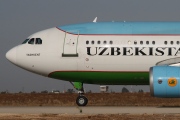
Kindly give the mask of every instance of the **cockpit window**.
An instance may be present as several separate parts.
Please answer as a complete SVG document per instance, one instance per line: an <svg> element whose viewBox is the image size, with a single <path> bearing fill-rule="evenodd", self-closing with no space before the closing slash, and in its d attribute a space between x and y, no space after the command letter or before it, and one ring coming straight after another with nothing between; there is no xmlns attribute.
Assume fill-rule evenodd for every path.
<svg viewBox="0 0 180 120"><path fill-rule="evenodd" d="M40 38L30 38L32 39L27 39L21 44L26 44L28 41L28 44L42 44L42 39Z"/></svg>
<svg viewBox="0 0 180 120"><path fill-rule="evenodd" d="M28 42L28 44L34 44L34 38L31 38Z"/></svg>
<svg viewBox="0 0 180 120"><path fill-rule="evenodd" d="M21 44L26 44L29 39L27 39Z"/></svg>
<svg viewBox="0 0 180 120"><path fill-rule="evenodd" d="M36 38L36 44L42 44L42 42L41 38Z"/></svg>

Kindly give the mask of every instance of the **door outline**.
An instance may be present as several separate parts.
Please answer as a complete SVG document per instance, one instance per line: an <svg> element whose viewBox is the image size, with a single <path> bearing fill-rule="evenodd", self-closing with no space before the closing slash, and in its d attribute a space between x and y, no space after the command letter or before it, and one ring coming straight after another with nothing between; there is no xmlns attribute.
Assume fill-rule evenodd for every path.
<svg viewBox="0 0 180 120"><path fill-rule="evenodd" d="M62 57L78 57L77 46L78 48L78 42L79 36L79 32L76 31L78 34L72 34L69 32L65 32L64 42L63 46L63 50Z"/></svg>

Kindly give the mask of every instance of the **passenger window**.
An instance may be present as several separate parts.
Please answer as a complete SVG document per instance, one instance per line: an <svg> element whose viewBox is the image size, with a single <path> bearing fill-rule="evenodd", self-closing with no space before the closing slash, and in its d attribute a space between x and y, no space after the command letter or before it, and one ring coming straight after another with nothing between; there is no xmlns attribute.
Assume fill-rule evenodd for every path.
<svg viewBox="0 0 180 120"><path fill-rule="evenodd" d="M173 44L173 41L169 42L172 44Z"/></svg>
<svg viewBox="0 0 180 120"><path fill-rule="evenodd" d="M96 42L99 44L100 44L100 41Z"/></svg>
<svg viewBox="0 0 180 120"><path fill-rule="evenodd" d="M21 44L26 44L29 39L27 39Z"/></svg>
<svg viewBox="0 0 180 120"><path fill-rule="evenodd" d="M86 41L86 44L89 44L89 41Z"/></svg>
<svg viewBox="0 0 180 120"><path fill-rule="evenodd" d="M177 41L177 44L179 44L179 41Z"/></svg>
<svg viewBox="0 0 180 120"><path fill-rule="evenodd" d="M149 43L149 41L146 41L147 46Z"/></svg>
<svg viewBox="0 0 180 120"><path fill-rule="evenodd" d="M143 41L140 41L141 46L143 43Z"/></svg>
<svg viewBox="0 0 180 120"><path fill-rule="evenodd" d="M155 43L155 41L152 41L153 46Z"/></svg>
<svg viewBox="0 0 180 120"><path fill-rule="evenodd" d="M111 42L110 40L110 44L113 44L112 40Z"/></svg>
<svg viewBox="0 0 180 120"><path fill-rule="evenodd" d="M36 44L42 44L42 42L41 38L36 38Z"/></svg>
<svg viewBox="0 0 180 120"><path fill-rule="evenodd" d="M164 41L164 44L167 45L167 41Z"/></svg>
<svg viewBox="0 0 180 120"><path fill-rule="evenodd" d="M134 41L135 46L137 43L137 41Z"/></svg>
<svg viewBox="0 0 180 120"><path fill-rule="evenodd" d="M28 44L34 44L34 38L33 38L29 40Z"/></svg>

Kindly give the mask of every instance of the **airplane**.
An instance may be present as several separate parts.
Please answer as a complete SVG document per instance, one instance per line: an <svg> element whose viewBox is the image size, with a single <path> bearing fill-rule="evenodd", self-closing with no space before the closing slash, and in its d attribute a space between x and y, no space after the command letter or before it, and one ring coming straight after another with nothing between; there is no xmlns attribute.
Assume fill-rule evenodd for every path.
<svg viewBox="0 0 180 120"><path fill-rule="evenodd" d="M84 83L89 84L118 85L150 85L150 92L153 97L180 97L179 81L180 77L180 22L128 22L124 21L120 22L97 22L97 18L92 22L66 25L55 27L38 32L31 35L21 44L11 49L6 53L6 57L9 61L17 66L29 71L43 76L60 80L69 81L78 91L78 96L75 103L79 106L86 106L88 102L87 96L85 97L83 85Z"/></svg>

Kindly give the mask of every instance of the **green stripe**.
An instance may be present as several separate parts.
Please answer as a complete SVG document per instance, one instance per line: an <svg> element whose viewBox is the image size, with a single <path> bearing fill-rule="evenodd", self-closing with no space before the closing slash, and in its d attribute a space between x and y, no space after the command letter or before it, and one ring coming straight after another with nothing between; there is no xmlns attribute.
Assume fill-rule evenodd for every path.
<svg viewBox="0 0 180 120"><path fill-rule="evenodd" d="M62 80L74 82L81 82L85 83L92 84L116 85L149 85L149 73L147 72L104 72L82 71L84 72L78 71L60 71L58 72L54 72L49 74L49 77Z"/></svg>

